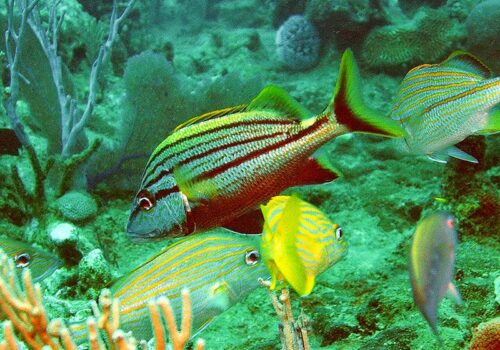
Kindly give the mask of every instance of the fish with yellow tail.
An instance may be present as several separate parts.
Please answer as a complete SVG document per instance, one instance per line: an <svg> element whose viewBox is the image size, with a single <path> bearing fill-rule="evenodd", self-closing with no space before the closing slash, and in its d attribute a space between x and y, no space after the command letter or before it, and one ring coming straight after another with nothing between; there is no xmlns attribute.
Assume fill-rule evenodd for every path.
<svg viewBox="0 0 500 350"><path fill-rule="evenodd" d="M260 285L259 279L269 279L269 273L261 260L259 244L261 236L253 235L241 235L222 229L197 235L185 237L167 248L113 284L110 289L114 297L120 300L120 328L127 332L131 330L135 338L148 340L153 337L148 308L148 302L163 296L169 299L177 319L180 319L182 307L182 289L189 289L192 307L192 337L197 334L217 316L244 298ZM75 323L69 326L78 343L87 341L87 323Z"/></svg>
<svg viewBox="0 0 500 350"><path fill-rule="evenodd" d="M457 240L454 217L448 212L436 212L427 216L419 223L413 236L409 260L409 274L415 303L437 337L441 341L438 334L437 320L438 305L447 292L458 305L462 303L460 295L453 283L455 255Z"/></svg>
<svg viewBox="0 0 500 350"><path fill-rule="evenodd" d="M261 247L263 260L271 272L271 289L275 289L280 283L287 282L299 295L306 295L310 294L315 284L316 277L336 263L347 254L347 243L344 239L341 227L333 223L322 211L311 204L293 196L278 196L272 198L266 206L261 206L264 218L264 226Z"/></svg>
<svg viewBox="0 0 500 350"><path fill-rule="evenodd" d="M275 86L268 86L249 104L211 112L195 118L177 127L152 153L147 163L140 187L133 201L127 229L131 238L150 240L202 231L215 227L224 227L246 233L261 233L262 217L258 206L290 186L325 183L336 179L339 175L325 157L314 157L313 153L327 142L340 135L352 132L365 132L391 137L399 137L405 134L398 123L373 111L362 103L358 69L351 50L347 50L342 57L339 75L333 98L325 110L318 115L314 115L281 89Z"/></svg>
<svg viewBox="0 0 500 350"><path fill-rule="evenodd" d="M478 163L477 159L454 146L458 142L473 134L488 134L500 132L500 77L492 77L492 72L475 57L465 52L454 52L444 62L437 64L426 64L416 67L409 71L402 82L390 115L392 119L399 121L407 133L405 140L406 146L411 153L427 155L430 159L440 162L446 162L450 156L469 162Z"/></svg>
<svg viewBox="0 0 500 350"><path fill-rule="evenodd" d="M12 259L17 270L21 271L28 268L31 270L31 274L34 282L39 282L49 276L58 268L62 265L62 262L55 256L47 252L37 248L27 243L7 238L0 238L0 249L2 249L7 256Z"/></svg>

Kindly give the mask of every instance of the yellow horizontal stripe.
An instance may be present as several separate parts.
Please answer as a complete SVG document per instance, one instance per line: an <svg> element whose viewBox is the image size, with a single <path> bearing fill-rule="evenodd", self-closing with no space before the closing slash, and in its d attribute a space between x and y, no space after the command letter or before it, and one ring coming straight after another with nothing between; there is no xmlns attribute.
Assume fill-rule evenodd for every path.
<svg viewBox="0 0 500 350"><path fill-rule="evenodd" d="M433 109L437 107L451 102L459 99L490 88L500 84L499 82L494 81L494 82L480 86L475 88L456 95L450 97L434 104L424 110L423 113L427 113L431 111Z"/></svg>

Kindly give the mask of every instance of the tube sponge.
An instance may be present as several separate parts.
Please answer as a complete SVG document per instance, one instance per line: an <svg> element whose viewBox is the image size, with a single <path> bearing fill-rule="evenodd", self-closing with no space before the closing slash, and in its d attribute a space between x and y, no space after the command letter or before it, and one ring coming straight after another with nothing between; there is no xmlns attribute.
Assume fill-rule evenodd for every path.
<svg viewBox="0 0 500 350"><path fill-rule="evenodd" d="M298 14L290 17L281 25L276 34L276 38L277 54L281 62L289 68L293 70L304 70L310 68L316 64L319 58L320 38L316 28L306 19Z"/></svg>

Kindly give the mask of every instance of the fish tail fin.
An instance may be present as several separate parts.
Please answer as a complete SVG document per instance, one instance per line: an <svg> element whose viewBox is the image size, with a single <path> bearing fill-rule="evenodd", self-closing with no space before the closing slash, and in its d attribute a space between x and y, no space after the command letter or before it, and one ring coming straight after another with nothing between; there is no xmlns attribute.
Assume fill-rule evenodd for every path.
<svg viewBox="0 0 500 350"><path fill-rule="evenodd" d="M359 71L358 67L351 50L347 48L342 57L338 78L333 97L330 103L327 107L326 112L351 132L360 132L392 137L400 137L404 136L404 131L399 123L385 116L365 105L362 96Z"/></svg>

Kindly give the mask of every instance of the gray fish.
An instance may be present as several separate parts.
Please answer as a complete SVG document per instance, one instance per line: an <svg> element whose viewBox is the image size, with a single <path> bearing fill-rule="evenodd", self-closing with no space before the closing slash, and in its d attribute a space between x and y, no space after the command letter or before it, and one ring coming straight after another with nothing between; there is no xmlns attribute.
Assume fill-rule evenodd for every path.
<svg viewBox="0 0 500 350"><path fill-rule="evenodd" d="M455 252L457 237L454 217L448 212L436 212L425 217L418 225L414 234L409 259L409 271L414 300L421 313L429 324L434 334L438 337L437 320L438 305L447 292L458 303L462 303L459 293L452 281L454 272Z"/></svg>
<svg viewBox="0 0 500 350"><path fill-rule="evenodd" d="M8 238L0 238L0 247L14 262L17 269L21 271L26 268L29 268L34 282L38 282L51 275L56 269L62 265L61 261L53 255L40 249L34 247L27 243L18 241Z"/></svg>

